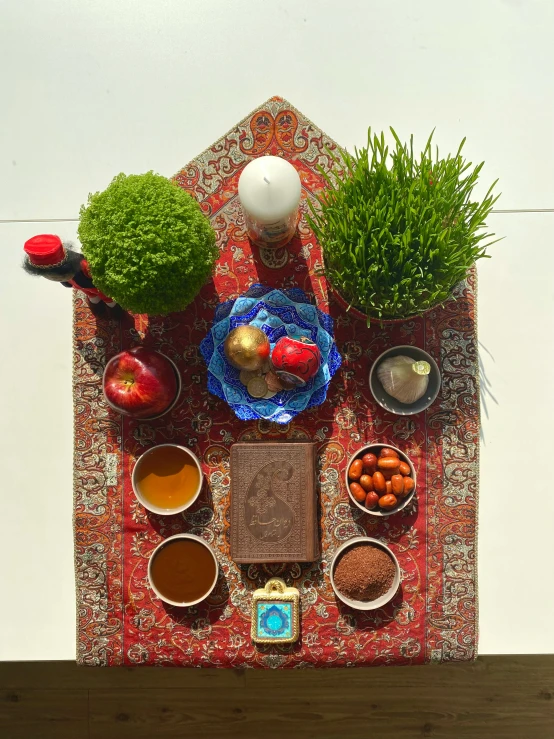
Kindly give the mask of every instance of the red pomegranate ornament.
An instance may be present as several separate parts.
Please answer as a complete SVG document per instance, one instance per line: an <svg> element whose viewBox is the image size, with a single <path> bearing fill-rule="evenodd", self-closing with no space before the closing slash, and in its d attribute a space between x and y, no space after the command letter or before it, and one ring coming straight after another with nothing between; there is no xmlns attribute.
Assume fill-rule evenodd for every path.
<svg viewBox="0 0 554 739"><path fill-rule="evenodd" d="M301 386L316 375L320 367L321 361L321 354L316 344L306 337L297 338L283 337L276 342L271 355L271 361L277 375L288 385Z"/></svg>

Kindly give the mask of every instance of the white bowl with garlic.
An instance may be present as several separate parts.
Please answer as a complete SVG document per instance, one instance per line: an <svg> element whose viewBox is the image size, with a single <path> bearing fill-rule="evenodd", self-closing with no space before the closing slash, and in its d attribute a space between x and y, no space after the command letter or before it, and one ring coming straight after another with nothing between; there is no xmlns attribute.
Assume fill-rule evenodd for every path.
<svg viewBox="0 0 554 739"><path fill-rule="evenodd" d="M418 347L407 345L401 345L389 349L381 354L372 365L369 376L370 390L377 403L386 410L397 415L413 415L426 410L435 400L440 390L441 378L439 369L434 359L426 352Z"/></svg>

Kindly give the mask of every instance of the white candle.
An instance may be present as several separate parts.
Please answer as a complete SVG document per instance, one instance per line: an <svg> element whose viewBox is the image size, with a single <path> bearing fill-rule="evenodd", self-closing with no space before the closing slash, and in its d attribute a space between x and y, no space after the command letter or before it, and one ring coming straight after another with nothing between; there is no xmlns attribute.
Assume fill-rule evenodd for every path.
<svg viewBox="0 0 554 739"><path fill-rule="evenodd" d="M262 156L248 163L239 177L238 189L239 197L245 218L247 232L250 239L259 246L281 247L290 241L295 232L298 218L298 211L301 194L301 184L299 175L294 166L282 158L273 156Z"/></svg>

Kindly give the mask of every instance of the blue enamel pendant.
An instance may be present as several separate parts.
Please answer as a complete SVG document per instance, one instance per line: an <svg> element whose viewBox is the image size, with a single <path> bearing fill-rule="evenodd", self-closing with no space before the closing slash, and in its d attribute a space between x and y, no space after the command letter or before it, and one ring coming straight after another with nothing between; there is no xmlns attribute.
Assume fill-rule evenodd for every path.
<svg viewBox="0 0 554 739"><path fill-rule="evenodd" d="M287 587L284 581L280 578L272 578L267 582L265 587L257 590L253 593L251 635L253 642L264 643L293 643L299 638L299 591L293 587Z"/></svg>

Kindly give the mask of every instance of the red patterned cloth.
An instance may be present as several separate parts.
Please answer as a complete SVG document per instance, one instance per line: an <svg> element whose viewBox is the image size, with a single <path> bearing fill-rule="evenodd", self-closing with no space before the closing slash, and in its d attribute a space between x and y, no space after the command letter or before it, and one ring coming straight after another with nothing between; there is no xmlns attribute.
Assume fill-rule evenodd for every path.
<svg viewBox="0 0 554 739"><path fill-rule="evenodd" d="M317 166L328 169L331 163L326 150L337 145L286 101L272 98L176 175L175 181L195 195L216 229L221 254L213 277L186 311L163 318L125 317L119 323L94 317L78 292L75 296L74 367L75 422L75 540L78 593L78 662L93 665L141 664L237 667L341 666L473 659L476 655L476 522L479 434L478 362L474 317L474 287L472 278L457 289L457 300L416 319L386 327L370 326L344 310L328 291L325 279L317 274L322 262L320 249L302 216L296 237L286 249L264 253L248 244L237 196L238 176L252 157L269 153L286 157L299 169L303 187L303 215L307 199L323 186ZM208 331L217 303L243 293L254 281L278 287L300 286L334 317L337 344L344 361L322 406L302 413L287 426L237 420L226 404L206 391L206 369L197 347ZM316 563L281 566L237 566L229 557L229 448L236 440L307 438L317 442L322 556ZM142 343L160 350L177 362L185 385L179 402L170 414L154 422L133 422L112 412L102 398L101 377L106 361L118 351ZM415 463L419 480L415 507L388 518L373 518L350 505L343 479L347 458L369 441L388 442L405 450ZM221 574L214 593L203 603L191 609L166 608L149 590L146 573L149 554L164 537L183 531L202 535L218 550ZM374 612L355 612L336 601L329 580L329 563L336 548L348 538L366 533L390 544L402 567L402 587L389 605ZM164 441L189 445L201 460L207 483L196 505L181 515L166 518L147 514L132 494L130 475L135 459L148 448ZM386 348L395 344L414 344L428 350L440 365L443 381L440 397L426 413L410 417L394 417L380 408L369 393L368 374L372 361ZM297 587L301 595L301 640L293 646L254 646L250 639L251 592L276 574Z"/></svg>

